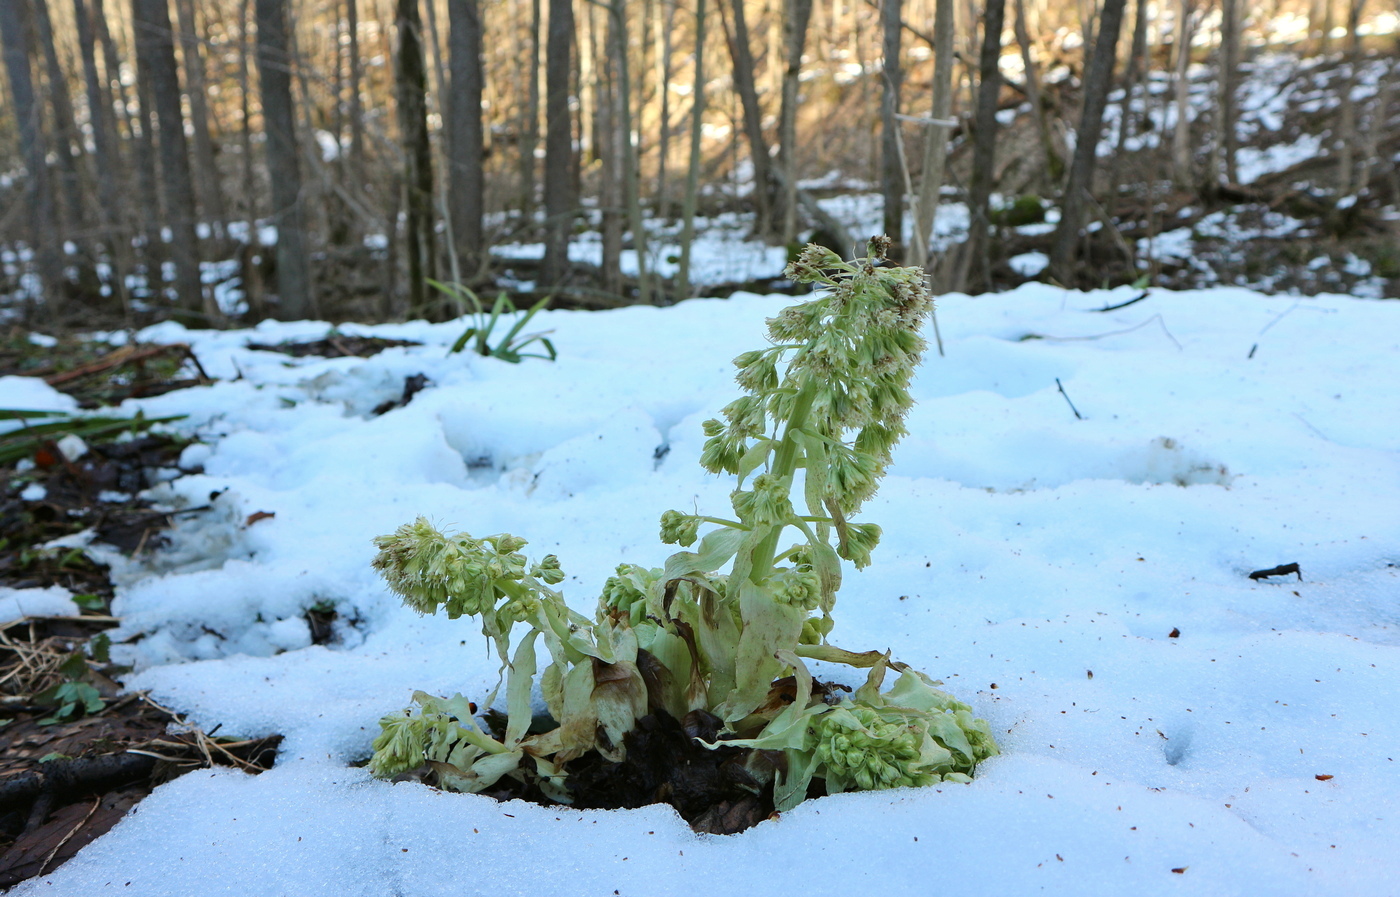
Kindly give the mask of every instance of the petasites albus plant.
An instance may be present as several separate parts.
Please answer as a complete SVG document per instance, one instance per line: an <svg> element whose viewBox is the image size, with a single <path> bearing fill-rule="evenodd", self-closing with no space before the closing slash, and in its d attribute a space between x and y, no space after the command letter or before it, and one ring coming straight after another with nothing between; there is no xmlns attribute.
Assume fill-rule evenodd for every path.
<svg viewBox="0 0 1400 897"><path fill-rule="evenodd" d="M468 792L490 789L505 775L536 784L550 798L569 803L568 763L593 750L614 761L625 758L625 736L654 708L679 719L696 710L714 714L724 725L713 745L752 748L754 779L772 784L775 809L785 810L803 801L814 778L824 780L826 792L967 781L979 762L998 751L987 724L922 673L875 651L853 653L827 643L844 560L866 567L882 533L877 525L852 519L875 493L912 402L908 385L926 344L918 332L931 307L920 269L878 266L889 241L876 237L867 258L847 263L825 248L809 245L786 270L790 280L819 285L820 291L768 321L770 345L735 358L742 395L723 409L723 420L706 420L702 466L737 478L730 517L667 511L661 517L661 541L683 546L658 569L622 564L604 586L594 621L570 609L555 587L564 577L554 555L532 563L520 552L526 541L513 535L443 534L422 518L377 541L376 567L407 605L424 614L477 615L502 660L502 680L480 706L490 707L505 684L506 723L493 732L480 724L468 699L414 694L415 707L384 717L369 768L386 778L428 763L444 788ZM813 685L809 659L869 669L866 683L851 694ZM541 732L530 702L536 676L552 723ZM548 657L541 671L540 643Z"/></svg>

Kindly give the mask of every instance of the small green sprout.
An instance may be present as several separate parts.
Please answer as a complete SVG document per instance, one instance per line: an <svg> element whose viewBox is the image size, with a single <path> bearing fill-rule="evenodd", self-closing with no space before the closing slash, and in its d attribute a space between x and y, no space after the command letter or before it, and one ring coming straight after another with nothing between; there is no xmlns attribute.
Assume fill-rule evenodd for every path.
<svg viewBox="0 0 1400 897"><path fill-rule="evenodd" d="M716 715L725 727L709 745L785 754L782 764L751 764L750 772L771 784L778 811L805 800L810 782L821 778L828 792L969 781L978 763L998 752L988 725L921 673L878 652L853 653L828 644L844 559L857 569L867 566L882 534L878 524L851 520L874 495L913 402L908 386L925 346L919 331L932 306L919 269L880 267L889 240L876 237L867 258L848 263L822 247L809 246L787 267L788 278L825 289L768 321L770 346L735 358L742 395L705 424L702 467L738 478L730 497L734 519L668 510L660 516L660 541L681 546L659 569L623 563L605 583L594 621L573 612L554 587L564 576L552 554L533 564L521 551L527 543L512 535L443 534L423 518L375 541L380 550L374 562L394 592L418 612L476 616L501 657L501 680L481 706L490 707L504 684L507 704L505 731L485 732L467 699L414 694L415 708L383 718L369 770L388 778L428 764L446 789L480 791L508 776L537 785L551 799L570 802L567 763L593 750L612 761L625 757L624 738L645 714L663 711L678 720L698 709ZM839 700L816 688L806 664L814 659L870 670L864 687ZM529 700L536 675L554 727L538 730ZM527 627L512 651L510 635L516 623ZM543 642L549 660L540 672L537 642ZM888 671L900 674L893 687L882 688Z"/></svg>
<svg viewBox="0 0 1400 897"><path fill-rule="evenodd" d="M558 354L546 331L521 336L521 332L533 317L548 305L552 297L542 299L522 314L504 292L500 293L488 312L481 300L474 291L462 284L438 282L430 279L429 284L464 307L469 308L474 321L473 326L465 330L449 350L449 355L461 352L469 346L474 353L486 357L493 357L512 363L518 363L528 357L555 360ZM510 328L495 344L491 344L492 335L502 317L517 316ZM521 351L537 342L547 354Z"/></svg>

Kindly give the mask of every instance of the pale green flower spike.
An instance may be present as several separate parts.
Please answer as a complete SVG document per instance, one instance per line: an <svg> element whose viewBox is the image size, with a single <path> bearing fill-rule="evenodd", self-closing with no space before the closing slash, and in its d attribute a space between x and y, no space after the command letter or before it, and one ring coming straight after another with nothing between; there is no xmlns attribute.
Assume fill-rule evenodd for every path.
<svg viewBox="0 0 1400 897"><path fill-rule="evenodd" d="M853 653L827 644L844 559L858 569L867 566L882 534L879 525L849 520L876 491L913 402L908 386L925 346L919 330L932 305L920 269L879 266L890 241L875 237L868 258L847 263L825 248L808 245L787 268L786 277L821 289L767 322L771 345L735 358L740 396L702 426L706 440L700 462L710 472L738 477L730 498L735 520L669 510L660 516L660 541L683 547L657 569L622 563L603 587L594 621L571 610L554 587L565 577L553 554L533 563L520 553L527 543L514 535L446 535L421 518L378 540L374 565L405 603L419 612L477 616L502 661L502 681L482 704L489 708L504 684L508 709L503 733L483 731L468 700L415 694L417 708L384 717L369 768L375 776L392 777L428 763L442 788L479 792L507 776L534 783L554 800L569 802L567 762L593 750L620 761L635 721L658 708L678 719L699 708L720 716L726 727L715 744L784 752L783 773L770 772L775 806L785 811L803 800L814 777L831 792L969 781L978 763L998 752L989 727L925 676L877 652ZM869 669L867 683L848 698L823 700L804 664L812 659ZM538 672L540 692L557 727L542 733L534 724L530 693ZM525 627L512 653L510 633L517 623ZM549 662L539 669L536 643L543 643ZM888 670L901 674L893 686L881 690Z"/></svg>

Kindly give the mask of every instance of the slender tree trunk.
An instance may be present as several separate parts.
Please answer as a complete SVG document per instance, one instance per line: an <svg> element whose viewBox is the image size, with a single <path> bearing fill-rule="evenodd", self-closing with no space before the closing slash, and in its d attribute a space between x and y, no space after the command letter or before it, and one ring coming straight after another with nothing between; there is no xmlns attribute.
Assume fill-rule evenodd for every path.
<svg viewBox="0 0 1400 897"><path fill-rule="evenodd" d="M702 161L703 120L705 108L705 78L704 63L706 0L696 0L694 66L689 153L685 191L682 206L682 231L675 300L689 299L692 288L690 278L691 253L695 232L695 218L698 195L699 178Z"/></svg>
<svg viewBox="0 0 1400 897"><path fill-rule="evenodd" d="M1355 184L1355 149L1357 141L1357 123L1356 102L1353 95L1363 57L1359 32L1359 22L1366 0L1350 0L1347 19L1348 39L1346 54L1347 74L1343 81L1340 100L1340 119L1338 127L1338 196L1345 196L1351 193Z"/></svg>
<svg viewBox="0 0 1400 897"><path fill-rule="evenodd" d="M1192 188L1195 183L1191 135L1189 67L1195 26L1195 0L1180 0L1175 38L1175 121L1172 138L1172 158L1174 179L1179 187Z"/></svg>
<svg viewBox="0 0 1400 897"><path fill-rule="evenodd" d="M727 9L733 15L733 29L725 21L725 35L731 58L734 89L741 103L744 130L749 146L753 177L752 197L756 214L755 234L763 239L771 239L774 233L772 179L769 153L762 129L762 113L758 100L755 79L755 68L744 9L744 0L718 0L722 17Z"/></svg>
<svg viewBox="0 0 1400 897"><path fill-rule="evenodd" d="M575 207L573 181L573 126L569 106L572 47L574 28L571 0L549 0L549 19L546 53L546 148L544 182L546 221L545 253L542 271L543 286L553 286L562 283L568 271L568 251Z"/></svg>
<svg viewBox="0 0 1400 897"><path fill-rule="evenodd" d="M664 0L665 16L657 15L655 19L655 35L657 47L657 70L656 74L659 109L656 186L654 206L661 215L669 217L675 207L668 200L667 191L668 160L671 134L670 87L672 68L673 44L672 37L676 22L676 0Z"/></svg>
<svg viewBox="0 0 1400 897"><path fill-rule="evenodd" d="M34 90L25 25L19 2L0 2L0 36L21 149L27 171L27 191L31 213L31 239L42 283L45 316L54 319L61 313L63 298L61 243L46 160L47 148L40 122L41 116Z"/></svg>
<svg viewBox="0 0 1400 897"><path fill-rule="evenodd" d="M990 196L995 174L995 151L998 127L996 116L1002 82L999 66L1002 32L1004 24L1004 0L987 0L983 20L983 38L979 62L979 75L972 167L969 182L969 238L967 259L972 277L980 287L990 290L991 284L989 251Z"/></svg>
<svg viewBox="0 0 1400 897"><path fill-rule="evenodd" d="M1062 284L1073 284L1077 279L1073 268L1076 258L1086 197L1091 189L1097 150L1108 92L1112 83L1118 42L1126 0L1105 0L1097 30L1097 40L1084 83L1084 107L1076 140L1076 145L1061 210L1061 219L1056 229L1051 258L1052 271Z"/></svg>
<svg viewBox="0 0 1400 897"><path fill-rule="evenodd" d="M1239 83L1239 61L1241 45L1239 0L1221 0L1221 11L1218 114L1216 150L1218 163L1214 176L1217 183L1236 183L1238 179L1236 163L1237 149L1237 114L1236 99Z"/></svg>
<svg viewBox="0 0 1400 897"><path fill-rule="evenodd" d="M364 114L362 100L363 78L359 44L358 0L345 0L347 47L347 85L349 96L350 163L349 168L350 182L357 191L362 189L366 168L366 155L364 125Z"/></svg>
<svg viewBox="0 0 1400 897"><path fill-rule="evenodd" d="M195 224L195 200L184 128L181 94L173 43L173 33L165 0L132 0L133 22L136 35L138 67L146 68L153 107L159 131L158 145L161 167L161 186L165 207L166 224L171 233L170 251L176 274L177 304L185 313L212 321L215 311L204 295L199 268ZM154 271L147 271L156 292L160 291L161 279Z"/></svg>
<svg viewBox="0 0 1400 897"><path fill-rule="evenodd" d="M409 314L419 316L428 314L428 279L436 279L436 251L433 208L432 152L427 121L426 87L427 77L418 0L396 0L396 29L398 36L398 50L396 62L396 86L400 135L404 161L404 180L406 217L405 249L408 265Z"/></svg>
<svg viewBox="0 0 1400 897"><path fill-rule="evenodd" d="M76 130L76 118L66 75L59 60L55 38L46 0L28 0L42 53L47 80L47 93L53 116L55 144L63 205L62 219L66 238L75 242L83 242L82 232L86 229L87 216L83 198L83 179L80 171L83 147Z"/></svg>
<svg viewBox="0 0 1400 897"><path fill-rule="evenodd" d="M1064 162L1055 148L1044 106L1044 97L1037 67L1033 61L1032 47L1024 0L1015 0L1016 18L1014 29L1024 67L1027 98L1031 106L1033 123L1038 134L1044 160L1046 179L1049 183L1059 185L1063 176Z"/></svg>
<svg viewBox="0 0 1400 897"><path fill-rule="evenodd" d="M622 152L622 158L627 210L638 272L638 301L648 305L653 299L648 268L647 239L641 205L638 153L633 141L633 124L631 108L631 80L628 59L629 42L625 0L611 0L610 13L611 52L616 64L616 105L619 147Z"/></svg>
<svg viewBox="0 0 1400 897"><path fill-rule="evenodd" d="M289 320L303 319L315 314L304 228L304 212L301 200L301 180L291 84L291 62L285 0L256 0L257 56L262 110L267 138L267 168L271 182L272 202L271 219L277 228L276 263L279 317Z"/></svg>
<svg viewBox="0 0 1400 897"><path fill-rule="evenodd" d="M193 0L177 0L176 7L181 34L181 46L185 67L187 92L192 130L194 158L198 174L195 181L201 209L215 236L222 237L227 216L210 127L211 114L207 100L208 92L202 48L201 30L196 18Z"/></svg>
<svg viewBox="0 0 1400 897"><path fill-rule="evenodd" d="M782 98L780 110L779 159L783 176L781 204L782 216L781 241L787 245L797 241L798 213L797 181L799 177L797 127L798 95L802 56L812 9L812 0L784 0L784 29L786 60L782 81Z"/></svg>
<svg viewBox="0 0 1400 897"><path fill-rule="evenodd" d="M449 203L453 235L462 268L474 280L484 260L484 138L482 114L482 98L484 81L481 54L483 28L478 0L449 0L449 49L451 72L451 89L448 95L446 112L449 129L448 156Z"/></svg>
<svg viewBox="0 0 1400 897"><path fill-rule="evenodd" d="M883 231L892 240L888 258L897 262L906 257L903 235L904 167L904 156L901 146L902 134L898 117L903 77L901 61L902 0L883 0L882 12L883 32L883 87L881 107L882 151L881 179L883 200Z"/></svg>
<svg viewBox="0 0 1400 897"><path fill-rule="evenodd" d="M934 63L931 120L925 129L924 155L913 242L908 260L911 265L929 269L929 248L944 178L952 109L955 23L954 18L955 0L936 0L934 26Z"/></svg>
<svg viewBox="0 0 1400 897"><path fill-rule="evenodd" d="M525 67L526 75L526 86L519 160L520 182L520 205L523 220L529 221L533 213L536 199L536 162L535 155L539 142L540 82L540 66L542 23L542 0L531 0L530 36L527 42L528 60Z"/></svg>
<svg viewBox="0 0 1400 897"><path fill-rule="evenodd" d="M1148 67L1147 52L1147 0L1135 0L1135 22L1129 60L1123 82L1123 99L1120 105L1119 125L1116 150L1109 162L1107 199L1105 209L1111 219L1115 215L1120 189L1120 164L1127 151L1127 142L1138 124L1133 102L1135 93L1142 75ZM1144 110L1151 99L1144 89L1142 100Z"/></svg>
<svg viewBox="0 0 1400 897"><path fill-rule="evenodd" d="M606 292L622 295L621 255L624 244L625 193L622 143L625 137L617 121L617 76L611 59L612 43L609 37L599 44L595 8L587 11L589 43L587 58L592 59L593 102L593 148L599 171L599 202L602 246L601 267L601 286Z"/></svg>
<svg viewBox="0 0 1400 897"><path fill-rule="evenodd" d="M118 307L126 308L126 291L125 276L131 269L131 245L120 214L122 206L119 190L125 180L119 150L119 143L108 93L104 91L97 66L93 28L84 0L73 0L76 27L84 73L89 121L92 131L95 174L99 204L99 218L110 259L111 275L108 279L111 296Z"/></svg>

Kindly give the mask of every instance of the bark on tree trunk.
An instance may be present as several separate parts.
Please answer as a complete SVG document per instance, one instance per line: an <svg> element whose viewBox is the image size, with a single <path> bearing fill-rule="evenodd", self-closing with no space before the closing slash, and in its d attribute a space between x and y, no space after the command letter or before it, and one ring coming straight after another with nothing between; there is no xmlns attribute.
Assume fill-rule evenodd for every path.
<svg viewBox="0 0 1400 897"><path fill-rule="evenodd" d="M406 212L405 251L407 255L409 308L410 315L421 316L428 312L428 279L436 279L436 253L431 145L427 123L426 88L426 66L422 44L422 31L417 0L398 0L396 7L396 28L399 43L396 64L396 85L399 125L405 168Z"/></svg>
<svg viewBox="0 0 1400 897"><path fill-rule="evenodd" d="M1357 125L1356 102L1353 95L1358 76L1358 69L1362 61L1359 21L1366 0L1351 0L1348 11L1348 43L1346 53L1347 75L1343 81L1340 100L1340 119L1338 127L1338 196L1350 195L1355 184L1355 149L1357 138Z"/></svg>
<svg viewBox="0 0 1400 897"><path fill-rule="evenodd" d="M1240 32L1240 17L1239 0L1221 0L1220 61L1217 142L1218 166L1214 174L1217 183L1238 183L1237 167L1236 98L1239 82Z"/></svg>
<svg viewBox="0 0 1400 897"><path fill-rule="evenodd" d="M347 86L349 94L350 162L350 183L357 192L362 188L365 169L365 150L364 117L361 96L363 77L359 46L358 0L346 0L346 16L347 53L348 57Z"/></svg>
<svg viewBox="0 0 1400 897"><path fill-rule="evenodd" d="M1074 269L1086 197L1091 187L1107 96L1112 82L1118 42L1126 0L1104 0L1097 31L1097 40L1085 80L1084 107L1076 140L1076 145L1061 210L1061 219L1056 229L1051 259L1052 270L1061 283L1071 286L1076 280Z"/></svg>
<svg viewBox="0 0 1400 897"><path fill-rule="evenodd" d="M76 129L76 120L66 75L60 63L46 0L29 0L37 36L43 55L49 101L53 116L55 145L63 203L62 220L66 238L80 244L86 242L82 234L86 229L87 216L83 198L83 179L80 172L80 161L83 155L83 146Z"/></svg>
<svg viewBox="0 0 1400 897"><path fill-rule="evenodd" d="M227 213L225 207L210 129L210 114L201 36L192 0L178 0L175 4L181 33L181 47L185 70L196 171L195 183L203 215L216 236L222 237Z"/></svg>
<svg viewBox="0 0 1400 897"><path fill-rule="evenodd" d="M903 76L901 62L902 0L884 0L882 9L883 37L883 87L881 107L882 149L881 179L883 200L883 230L891 241L888 258L895 262L903 260L906 254L903 235L904 167L904 155L900 144L902 136L898 118Z"/></svg>
<svg viewBox="0 0 1400 897"><path fill-rule="evenodd" d="M612 0L610 7L610 20L611 54L616 63L616 77L615 87L618 141L623 167L627 211L637 265L638 299L642 304L649 304L653 300L647 263L647 239L641 207L639 165L634 144L630 96L631 84L628 62L628 50L629 44L625 0Z"/></svg>
<svg viewBox="0 0 1400 897"><path fill-rule="evenodd" d="M544 182L546 221L545 251L542 272L543 286L554 286L563 283L568 269L568 248L575 209L573 175L573 126L569 106L572 44L574 32L572 0L549 0L549 18L546 52L546 150Z"/></svg>
<svg viewBox="0 0 1400 897"><path fill-rule="evenodd" d="M1016 0L1016 19L1014 29L1025 72L1026 95L1031 106L1032 116L1042 150L1045 168L1045 180L1054 185L1060 184L1064 171L1064 162L1055 147L1046 113L1039 75L1032 56L1032 47L1024 0Z"/></svg>
<svg viewBox="0 0 1400 897"><path fill-rule="evenodd" d="M1123 81L1123 98L1120 106L1119 123L1116 150L1109 162L1108 189L1105 210L1111 219L1115 214L1119 196L1120 178L1120 162L1126 154L1127 141L1136 127L1138 119L1134 109L1133 101L1140 78L1147 68L1147 0L1136 0L1134 29L1127 69ZM1144 109L1151 99L1144 90L1142 98Z"/></svg>
<svg viewBox="0 0 1400 897"><path fill-rule="evenodd" d="M733 16L732 32L728 22L724 24L725 35L731 58L734 89L740 99L744 132L749 146L753 177L752 196L756 214L755 235L762 239L771 239L774 233L773 198L769 151L762 131L762 113L758 100L755 79L755 69L742 0L718 0L722 17L727 9Z"/></svg>
<svg viewBox="0 0 1400 897"><path fill-rule="evenodd" d="M690 274L691 252L695 230L694 224L698 195L699 177L702 160L703 119L705 108L705 77L704 64L706 0L696 0L695 19L695 42L689 158L682 210L682 228L680 254L676 283L676 293L674 298L678 301L690 298L691 290Z"/></svg>
<svg viewBox="0 0 1400 897"><path fill-rule="evenodd" d="M289 51L285 0L256 0L257 55L261 100L267 140L267 167L271 183L272 203L271 219L277 228L276 268L279 302L278 317L295 320L313 316L315 312L304 227L299 159L291 85L291 59Z"/></svg>
<svg viewBox="0 0 1400 897"><path fill-rule="evenodd" d="M482 115L483 74L481 52L483 28L478 0L449 0L449 51L451 86L447 99L449 204L453 236L462 270L469 280L475 280L485 259L483 236L484 198L484 137Z"/></svg>
<svg viewBox="0 0 1400 897"><path fill-rule="evenodd" d="M539 73L542 25L542 0L531 0L530 36L527 44L529 56L525 69L527 78L519 163L520 177L520 206L523 220L529 221L533 213L536 199L536 165L535 154L539 143L540 77Z"/></svg>
<svg viewBox="0 0 1400 897"><path fill-rule="evenodd" d="M0 36L22 153L27 171L27 190L31 211L31 237L44 293L44 316L54 320L61 313L63 297L61 246L49 175L46 165L47 147L40 124L41 118L35 95L22 11L18 2L0 2Z"/></svg>
<svg viewBox="0 0 1400 897"><path fill-rule="evenodd" d="M908 261L912 265L929 269L929 247L943 183L947 155L953 88L954 39L955 35L954 0L936 0L934 26L934 67L932 93L931 123L926 126L922 173L916 209L916 224Z"/></svg>
<svg viewBox="0 0 1400 897"><path fill-rule="evenodd" d="M1173 177L1179 187L1191 189L1195 182L1191 138L1189 65L1195 26L1195 0L1181 0L1175 37L1175 121L1172 138Z"/></svg>
<svg viewBox="0 0 1400 897"><path fill-rule="evenodd" d="M779 159L783 177L783 188L781 196L781 242L792 245L797 239L798 217L797 183L798 179L796 122L801 61L812 10L812 0L784 0L784 43L786 51L786 64L783 70L779 133Z"/></svg>
<svg viewBox="0 0 1400 897"><path fill-rule="evenodd" d="M967 247L970 282L976 282L986 289L991 287L989 250L990 194L994 178L995 150L998 125L996 115L1002 81L999 66L1004 15L1004 0L987 0L983 20L984 31L979 62L979 77L972 166L969 182L969 239Z"/></svg>
<svg viewBox="0 0 1400 897"><path fill-rule="evenodd" d="M83 67L89 119L92 130L95 174L99 204L99 217L113 272L108 279L111 297L117 307L126 308L126 274L131 271L131 243L119 211L122 207L119 191L124 179L119 150L119 139L115 129L108 93L103 88L97 66L94 33L88 9L83 0L73 0L76 27Z"/></svg>
<svg viewBox="0 0 1400 897"><path fill-rule="evenodd" d="M184 128L181 93L173 44L173 34L166 0L132 0L133 25L136 36L138 67L146 69L153 109L159 131L157 143L161 170L160 187L164 200L166 225L171 233L170 249L176 275L177 306L188 314L212 322L216 311L204 296L198 263L197 240L195 229L195 200ZM148 270L148 277L153 283L153 293L161 292L161 279L155 270Z"/></svg>

